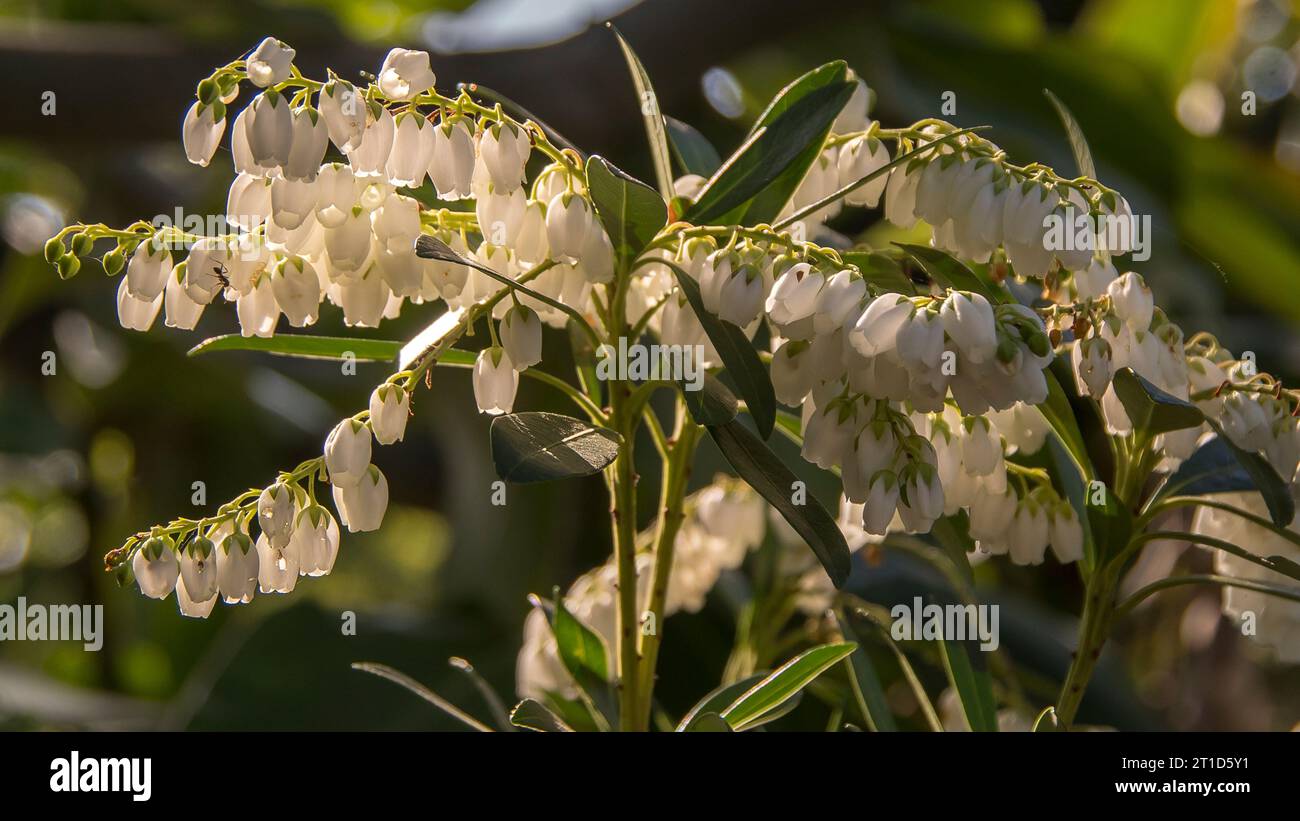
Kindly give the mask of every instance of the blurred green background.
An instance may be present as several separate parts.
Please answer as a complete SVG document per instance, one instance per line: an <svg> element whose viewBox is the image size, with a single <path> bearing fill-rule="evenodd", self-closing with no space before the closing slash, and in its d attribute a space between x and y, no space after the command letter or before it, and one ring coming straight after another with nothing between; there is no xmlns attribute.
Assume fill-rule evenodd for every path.
<svg viewBox="0 0 1300 821"><path fill-rule="evenodd" d="M607 504L600 480L511 488L506 508L491 507L486 419L477 415L464 371L438 371L431 391L418 390L406 443L375 452L393 493L383 530L345 538L334 574L197 623L114 583L102 570L102 555L132 532L175 515L194 515L192 483L203 481L211 507L317 452L332 422L362 406L389 366L363 363L350 378L335 365L228 353L187 360L193 343L236 328L233 310L209 309L196 331L131 334L116 325L113 281L92 266L63 283L39 256L44 239L68 221L125 223L174 210L219 214L232 174L224 148L208 170L186 164L179 140L180 122L199 79L272 33L295 47L305 73L375 71L390 45L429 49L441 87L478 81L520 102L585 149L651 178L636 100L615 42L596 22L613 17L641 56L667 113L693 124L727 153L771 95L794 76L828 59L844 57L876 93L873 115L892 127L937 114L943 92L955 92L957 124L993 126L988 135L1020 163L1038 159L1073 174L1068 144L1042 89L1050 88L1068 104L1088 136L1102 181L1126 194L1138 214L1151 214L1156 233L1152 260L1137 265L1170 315L1188 331L1210 330L1234 351L1255 350L1262 367L1292 382L1300 371L1300 86L1297 6L1287 0L1015 0L908 2L609 0L439 2L338 0L117 2L0 1L0 65L7 87L0 152L0 603L103 603L105 648L89 654L73 643L0 642L0 727L271 729L450 728L456 726L404 691L348 668L359 659L391 664L481 715L473 685L446 658L463 655L509 700L527 594L564 586L608 555ZM1296 676L1267 662L1218 616L1216 591L1170 593L1130 619L1082 717L1121 727L1283 729L1297 721ZM1005 641L1019 661L1051 683L1066 663L1078 593L1072 569L986 567L980 578L1004 608ZM662 698L677 710L713 687L730 644L734 606L725 584L701 614L675 617L667 627ZM907 597L926 576L892 555L856 580L881 601ZM838 217L836 231L879 244L893 236L873 212ZM406 339L428 320L409 306L373 336ZM525 380L518 407L550 410L551 397ZM1135 572L1155 573L1178 552L1153 550ZM337 311L325 310L317 333L343 332ZM710 476L720 460L706 447L697 476ZM357 613L357 636L341 635L342 612ZM57 353L57 374L40 373L45 351ZM564 361L559 336L548 341L548 360ZM40 110L46 91L54 92L55 115ZM1243 114L1243 92L1253 92L1255 113Z"/></svg>

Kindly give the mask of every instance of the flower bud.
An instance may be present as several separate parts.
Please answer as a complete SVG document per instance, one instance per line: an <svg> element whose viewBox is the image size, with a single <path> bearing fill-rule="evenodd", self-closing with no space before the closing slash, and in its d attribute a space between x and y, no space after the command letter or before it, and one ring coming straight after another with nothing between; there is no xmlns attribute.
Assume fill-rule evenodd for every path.
<svg viewBox="0 0 1300 821"><path fill-rule="evenodd" d="M495 415L511 412L517 390L519 375L509 357L501 347L493 347L480 351L473 370L472 381L476 403L480 412Z"/></svg>
<svg viewBox="0 0 1300 821"><path fill-rule="evenodd" d="M510 308L500 322L499 332L502 345L506 355L516 371L522 371L540 362L542 357L542 325L537 313L525 305L517 305Z"/></svg>
<svg viewBox="0 0 1300 821"><path fill-rule="evenodd" d="M381 92L392 101L408 101L435 86L436 77L430 66L430 60L428 52L393 47L386 56L378 76L378 84Z"/></svg>
<svg viewBox="0 0 1300 821"><path fill-rule="evenodd" d="M276 38L266 37L247 58L246 71L249 79L254 85L264 88L278 84L289 78L295 50Z"/></svg>
<svg viewBox="0 0 1300 821"><path fill-rule="evenodd" d="M345 154L355 150L361 143L367 120L367 107L365 101L352 84L340 79L334 78L323 86L318 96L318 107L324 119L329 137L338 149Z"/></svg>
<svg viewBox="0 0 1300 821"><path fill-rule="evenodd" d="M336 485L333 490L333 498L341 520L350 532L365 532L379 529L388 505L389 491L387 480L377 467L370 465L355 485L341 487Z"/></svg>
<svg viewBox="0 0 1300 821"><path fill-rule="evenodd" d="M218 591L218 578L216 562L216 547L209 537L197 536L181 552L179 563L180 576L183 580L187 595L196 603L207 603L215 597Z"/></svg>
<svg viewBox="0 0 1300 821"><path fill-rule="evenodd" d="M410 413L410 394L397 384L385 383L374 390L369 400L370 424L376 441L383 446L402 440Z"/></svg>
<svg viewBox="0 0 1300 821"><path fill-rule="evenodd" d="M183 146L188 159L191 163L204 167L209 164L225 130L227 120L223 104L220 108L197 101L188 110L183 124L182 135Z"/></svg>
<svg viewBox="0 0 1300 821"><path fill-rule="evenodd" d="M254 597L257 587L259 572L259 555L247 533L241 528L226 536L218 546L216 556L218 585L223 601L229 604L250 602Z"/></svg>
<svg viewBox="0 0 1300 821"><path fill-rule="evenodd" d="M355 485L365 472L370 462L372 449L370 432L365 424L354 419L349 418L341 421L328 435L324 449L325 464L329 474L330 482L337 487Z"/></svg>
<svg viewBox="0 0 1300 821"><path fill-rule="evenodd" d="M137 581L141 593L150 598L165 599L175 587L179 572L179 566L170 538L163 536L152 536L137 550L132 560L132 571Z"/></svg>

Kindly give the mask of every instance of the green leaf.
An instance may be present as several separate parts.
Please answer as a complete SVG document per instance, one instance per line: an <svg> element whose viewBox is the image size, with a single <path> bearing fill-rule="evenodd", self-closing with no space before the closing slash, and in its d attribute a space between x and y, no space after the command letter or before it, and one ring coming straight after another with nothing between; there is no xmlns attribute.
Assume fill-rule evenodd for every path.
<svg viewBox="0 0 1300 821"><path fill-rule="evenodd" d="M1080 174L1093 179L1097 179L1096 168L1086 139L1081 128L1068 108L1055 94L1044 87L1043 92L1055 109L1063 124Z"/></svg>
<svg viewBox="0 0 1300 821"><path fill-rule="evenodd" d="M540 703L532 699L524 699L515 706L510 715L510 722L518 727L539 732L574 732L569 726L551 711Z"/></svg>
<svg viewBox="0 0 1300 821"><path fill-rule="evenodd" d="M727 733L734 732L730 724L717 713L713 712L700 714L685 731L688 732L718 732Z"/></svg>
<svg viewBox="0 0 1300 821"><path fill-rule="evenodd" d="M731 322L723 320L705 309L698 283L677 265L664 262L674 273L680 289L686 297L744 400L763 439L770 436L775 421L776 403L774 389L768 373L752 343L740 328Z"/></svg>
<svg viewBox="0 0 1300 821"><path fill-rule="evenodd" d="M698 390L689 389L684 383L679 383L687 406L692 418L696 423L707 426L724 424L734 419L738 412L738 400L728 387L718 378L706 372L703 381L703 386Z"/></svg>
<svg viewBox="0 0 1300 821"><path fill-rule="evenodd" d="M490 431L491 454L499 477L517 484L591 475L600 471L616 458L622 438L614 431L601 427L594 427L575 418L559 414L540 412L522 412L494 417Z"/></svg>
<svg viewBox="0 0 1300 821"><path fill-rule="evenodd" d="M1049 705L1043 709L1037 716L1033 725L1032 732L1059 732L1063 730L1061 726L1054 707Z"/></svg>
<svg viewBox="0 0 1300 821"><path fill-rule="evenodd" d="M1204 414L1194 405L1164 391L1136 373L1129 367L1118 369L1113 378L1114 389L1132 423L1134 430L1143 432L1150 436L1200 426L1205 420Z"/></svg>
<svg viewBox="0 0 1300 821"><path fill-rule="evenodd" d="M666 203L653 189L625 173L597 154L588 159L586 166L588 186L597 214L611 241L622 271L666 224L668 215Z"/></svg>
<svg viewBox="0 0 1300 821"><path fill-rule="evenodd" d="M1287 527L1295 517L1295 500L1288 485L1278 474L1268 460L1256 452L1247 451L1234 444L1218 422L1212 419L1206 419L1209 425L1227 446L1243 469L1248 474L1263 497L1271 518L1278 527Z"/></svg>
<svg viewBox="0 0 1300 821"><path fill-rule="evenodd" d="M818 646L804 652L780 667L739 697L720 714L734 730L740 731L751 727L768 713L790 699L825 671L849 655L857 647L856 643L845 642Z"/></svg>
<svg viewBox="0 0 1300 821"><path fill-rule="evenodd" d="M1218 549L1295 580L1300 581L1300 563L1281 555L1263 556L1252 552L1243 547L1226 541L1198 536L1196 543L1211 548ZM1179 535L1175 532L1170 532L1170 538Z"/></svg>
<svg viewBox="0 0 1300 821"><path fill-rule="evenodd" d="M708 713L719 713L746 692L765 678L769 674L765 671L754 674L734 683L720 685L701 698L681 720L676 727L676 732L689 731L694 722Z"/></svg>
<svg viewBox="0 0 1300 821"><path fill-rule="evenodd" d="M1073 408L1062 385L1061 378L1070 377L1069 364L1058 356L1044 373L1048 387L1048 396L1045 402L1037 406L1074 463L1085 483L1092 480L1096 474Z"/></svg>
<svg viewBox="0 0 1300 821"><path fill-rule="evenodd" d="M1197 496L1257 489L1255 482L1233 452L1229 440L1216 434L1209 436L1190 457L1182 462L1176 471L1167 478L1159 490L1158 496L1179 495Z"/></svg>
<svg viewBox="0 0 1300 821"><path fill-rule="evenodd" d="M991 677L982 656L972 659L970 648L974 643L944 639L940 645L947 675L959 697L967 723L973 732L996 732L998 728L996 705L993 697Z"/></svg>
<svg viewBox="0 0 1300 821"><path fill-rule="evenodd" d="M848 657L850 672L850 685L858 702L864 718L871 730L878 732L894 732L899 728L889 707L883 684L865 647L859 645ZM841 637L847 637L846 627L840 616L836 614L835 618Z"/></svg>
<svg viewBox="0 0 1300 821"><path fill-rule="evenodd" d="M1126 548L1132 536L1133 526L1132 514L1119 500L1115 493L1106 486L1103 504L1096 504L1089 493L1085 492L1085 508L1087 525L1098 559L1103 563L1111 557L1117 555Z"/></svg>
<svg viewBox="0 0 1300 821"><path fill-rule="evenodd" d="M772 451L737 419L723 425L707 427L722 454L742 478L772 505L808 544L836 587L841 587L848 577L851 567L851 558L846 541L835 520L814 496L807 496L803 505L795 505L792 500L793 486L799 480Z"/></svg>
<svg viewBox="0 0 1300 821"><path fill-rule="evenodd" d="M697 175L707 179L715 173L721 164L721 158L715 147L697 130L688 124L665 114L669 144L673 155L684 172Z"/></svg>
<svg viewBox="0 0 1300 821"><path fill-rule="evenodd" d="M606 26L613 32L625 58L632 78L645 124L650 151L661 196L665 203L673 197L673 178L671 170L665 122L659 107L659 102L643 64L621 33L611 22Z"/></svg>
<svg viewBox="0 0 1300 821"><path fill-rule="evenodd" d="M894 243L916 262L929 277L941 286L946 288L979 293L995 305L1014 301L1009 292L981 277L964 263L945 251L928 246L906 243Z"/></svg>
<svg viewBox="0 0 1300 821"><path fill-rule="evenodd" d="M855 251L842 253L843 261L856 267L868 283L889 292L899 293L910 296L916 294L916 288L911 278L905 270L901 252L892 252L882 251Z"/></svg>
<svg viewBox="0 0 1300 821"><path fill-rule="evenodd" d="M328 360L342 360L350 356L358 361L396 361L403 344L397 341L339 337L330 337L301 334L279 334L268 338L256 337L244 337L238 334L229 334L209 338L193 347L186 355L191 356L220 351L256 351L291 357Z"/></svg>
<svg viewBox="0 0 1300 821"><path fill-rule="evenodd" d="M586 676L591 676L602 684L610 680L607 650L604 640L570 613L564 603L562 597L556 595L553 630L561 658L566 668L581 683Z"/></svg>
<svg viewBox="0 0 1300 821"><path fill-rule="evenodd" d="M747 226L772 222L784 207L821 151L832 124L854 91L856 85L846 81L846 65L837 60L805 74L780 92L759 119L747 140L714 174L683 219L694 224L737 224Z"/></svg>

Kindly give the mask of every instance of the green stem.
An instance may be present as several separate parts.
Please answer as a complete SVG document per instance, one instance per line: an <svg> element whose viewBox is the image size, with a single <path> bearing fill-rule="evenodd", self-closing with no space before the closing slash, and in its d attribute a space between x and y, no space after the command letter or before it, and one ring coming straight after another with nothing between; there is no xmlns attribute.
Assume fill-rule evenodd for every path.
<svg viewBox="0 0 1300 821"><path fill-rule="evenodd" d="M641 727L647 726L651 707L657 661L664 621L667 590L672 567L676 536L685 517L684 500L696 446L701 428L690 420L683 400L678 398L675 434L664 464L660 500L660 508L654 550L654 558L646 616L653 629L641 634L639 679L640 699L637 719Z"/></svg>
<svg viewBox="0 0 1300 821"><path fill-rule="evenodd" d="M639 690L637 641L637 573L635 564L636 536L636 482L633 445L638 419L628 419L627 404L630 389L627 383L620 383L611 389L612 419L623 440L613 466L612 486L613 504L611 514L617 573L618 601L616 617L617 673L620 710L620 729L627 732L643 728L638 719Z"/></svg>

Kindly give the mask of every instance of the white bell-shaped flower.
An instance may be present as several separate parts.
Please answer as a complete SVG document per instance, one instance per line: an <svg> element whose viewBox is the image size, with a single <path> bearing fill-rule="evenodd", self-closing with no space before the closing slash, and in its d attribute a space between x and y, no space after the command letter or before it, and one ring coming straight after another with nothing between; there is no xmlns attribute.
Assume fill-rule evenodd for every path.
<svg viewBox="0 0 1300 821"><path fill-rule="evenodd" d="M431 70L429 53L423 51L393 48L386 56L378 76L378 84L381 92L392 101L408 101L434 87L436 80L435 73Z"/></svg>
<svg viewBox="0 0 1300 821"><path fill-rule="evenodd" d="M480 229L487 242L495 246L514 247L517 243L527 210L527 204L525 192L517 186L512 192L497 188L494 183L488 183L477 192L475 207Z"/></svg>
<svg viewBox="0 0 1300 821"><path fill-rule="evenodd" d="M899 499L899 482L896 474L889 470L881 470L870 478L866 499L863 505L862 516L862 528L867 534L884 537L897 511Z"/></svg>
<svg viewBox="0 0 1300 821"><path fill-rule="evenodd" d="M549 255L549 246L545 218L545 207L543 203L534 200L526 202L513 245L516 259L523 268L530 268L546 260ZM588 255L584 252L584 258Z"/></svg>
<svg viewBox="0 0 1300 821"><path fill-rule="evenodd" d="M255 547L258 557L258 587L260 593L291 593L298 581L300 566L296 549L297 544L290 540L280 547L273 546L264 533L257 538Z"/></svg>
<svg viewBox="0 0 1300 821"><path fill-rule="evenodd" d="M1036 500L1029 496L1019 505L1011 522L1009 534L1009 555L1013 563L1020 565L1036 565L1042 563L1049 540L1049 524L1047 514Z"/></svg>
<svg viewBox="0 0 1300 821"><path fill-rule="evenodd" d="M410 394L400 386L392 383L384 383L372 392L369 403L370 423L375 439L380 445L388 445L402 440L410 413Z"/></svg>
<svg viewBox="0 0 1300 821"><path fill-rule="evenodd" d="M165 320L166 326L185 330L194 330L205 306L192 300L186 292L179 276L184 271L173 271L168 277L164 292Z"/></svg>
<svg viewBox="0 0 1300 821"><path fill-rule="evenodd" d="M574 193L566 191L556 196L547 206L546 221L548 241L551 251L552 257L560 261L576 262L580 259L593 221L591 209L586 199Z"/></svg>
<svg viewBox="0 0 1300 821"><path fill-rule="evenodd" d="M129 293L127 277L123 277L117 292L117 308L119 321L123 328L142 332L148 331L156 318L163 301L162 293L151 300L143 300L133 296Z"/></svg>
<svg viewBox="0 0 1300 821"><path fill-rule="evenodd" d="M163 599L170 595L176 584L180 568L170 539L162 536L153 536L146 540L136 552L132 560L132 571L142 594L153 599Z"/></svg>
<svg viewBox="0 0 1300 821"><path fill-rule="evenodd" d="M183 124L182 135L183 146L188 160L192 163L204 167L208 165L212 158L226 128L227 118L224 104L208 105L196 101L188 111Z"/></svg>
<svg viewBox="0 0 1300 821"><path fill-rule="evenodd" d="M385 282L395 298L421 298L426 284L426 275L429 261L416 256L413 249L396 252L392 252L383 247L377 250L376 259Z"/></svg>
<svg viewBox="0 0 1300 821"><path fill-rule="evenodd" d="M518 386L519 374L502 347L492 347L481 351L477 357L472 376L472 383L477 406L480 412L495 415L511 412Z"/></svg>
<svg viewBox="0 0 1300 821"><path fill-rule="evenodd" d="M280 315L280 309L275 297L270 277L265 274L257 278L253 286L247 293L239 295L236 302L236 311L242 336L267 338L272 337Z"/></svg>
<svg viewBox="0 0 1300 821"><path fill-rule="evenodd" d="M388 109L377 105L367 107L370 113L362 138L358 146L346 153L357 177L386 177L388 160L392 149L395 133L394 119Z"/></svg>
<svg viewBox="0 0 1300 821"><path fill-rule="evenodd" d="M997 335L992 308L985 297L980 294L953 291L944 302L940 312L945 332L952 341L960 355L975 364L983 363L991 358L997 350Z"/></svg>
<svg viewBox="0 0 1300 821"><path fill-rule="evenodd" d="M1115 314L1135 331L1147 330L1150 326L1154 310L1154 303L1152 293L1141 276L1133 272L1127 272L1109 284L1107 291Z"/></svg>
<svg viewBox="0 0 1300 821"><path fill-rule="evenodd" d="M337 424L328 436L324 448L324 458L330 481L335 487L356 485L370 463L372 449L370 429L364 423L348 417Z"/></svg>
<svg viewBox="0 0 1300 821"><path fill-rule="evenodd" d="M531 143L528 133L512 122L492 124L485 129L479 140L479 157L497 189L508 193L518 188L524 180L526 164L531 150Z"/></svg>
<svg viewBox="0 0 1300 821"><path fill-rule="evenodd" d="M319 275L310 262L299 255L280 258L270 277L271 288L278 306L293 327L305 327L313 324L317 321L322 294Z"/></svg>
<svg viewBox="0 0 1300 821"><path fill-rule="evenodd" d="M218 595L214 590L213 594L206 599L197 600L189 594L183 573L177 580L175 591L179 612L184 616L191 618L207 618L211 613L218 599ZM210 562L215 570L215 556Z"/></svg>
<svg viewBox="0 0 1300 821"><path fill-rule="evenodd" d="M807 341L786 341L773 355L771 366L771 376L777 400L792 407L800 406L811 390L816 377L816 368L807 352L812 349Z"/></svg>
<svg viewBox="0 0 1300 821"><path fill-rule="evenodd" d="M1049 527L1051 547L1057 558L1063 564L1083 560L1083 532L1081 523L1072 506L1068 502L1062 501L1051 511L1051 519Z"/></svg>
<svg viewBox="0 0 1300 821"><path fill-rule="evenodd" d="M428 170L428 174L441 200L456 200L465 198L471 195L476 150L472 131L467 121L461 117L451 117L437 125L433 137L433 150Z"/></svg>
<svg viewBox="0 0 1300 821"><path fill-rule="evenodd" d="M750 265L742 265L724 285L720 294L718 317L723 320L731 322L742 328L746 327L756 319L762 310L765 298L764 280L762 274Z"/></svg>
<svg viewBox="0 0 1300 821"><path fill-rule="evenodd" d="M340 534L337 522L327 509L316 503L305 508L299 513L295 524L292 538L299 565L299 574L315 577L325 575L331 572L337 558L340 540Z"/></svg>
<svg viewBox="0 0 1300 821"><path fill-rule="evenodd" d="M288 101L284 96L273 90L268 90L254 98L246 110L247 117L245 124L248 149L254 162L263 169L277 169L288 162L294 134L293 121Z"/></svg>
<svg viewBox="0 0 1300 821"><path fill-rule="evenodd" d="M1118 277L1118 272L1110 260L1095 256L1083 271L1075 271L1073 275L1073 281L1078 300L1096 299L1107 293L1108 286Z"/></svg>
<svg viewBox="0 0 1300 821"><path fill-rule="evenodd" d="M797 263L785 271L776 281L771 292L766 301L765 308L771 320L779 325L787 325L813 315L822 289L825 283L824 275L819 271L814 271L808 263Z"/></svg>
<svg viewBox="0 0 1300 821"><path fill-rule="evenodd" d="M264 177L240 172L232 183L227 197L226 218L227 222L246 232L254 231L258 226L266 222L271 212L271 186L273 181Z"/></svg>
<svg viewBox="0 0 1300 821"><path fill-rule="evenodd" d="M315 211L317 220L326 228L337 228L346 221L353 207L357 205L360 188L350 165L339 163L330 163L321 166L314 184L316 199Z"/></svg>
<svg viewBox="0 0 1300 821"><path fill-rule="evenodd" d="M372 267L362 275L333 286L334 300L343 311L345 324L350 327L378 327L388 309L392 293L379 267Z"/></svg>
<svg viewBox="0 0 1300 821"><path fill-rule="evenodd" d="M173 269L173 264L169 250L163 245L147 239L137 246L127 266L125 281L130 294L138 299L152 302L164 289Z"/></svg>
<svg viewBox="0 0 1300 821"><path fill-rule="evenodd" d="M329 137L338 149L346 154L356 149L361 143L367 120L367 107L363 98L351 83L334 77L323 86L318 96L318 107L325 121Z"/></svg>
<svg viewBox="0 0 1300 821"><path fill-rule="evenodd" d="M815 334L828 334L845 326L845 322L849 315L864 299L867 291L865 280L860 277L855 277L849 270L842 270L831 276L819 294L813 321Z"/></svg>
<svg viewBox="0 0 1300 821"><path fill-rule="evenodd" d="M226 536L219 544L216 556L219 591L223 601L229 604L250 602L256 593L259 571L259 554L247 533L238 530Z"/></svg>
<svg viewBox="0 0 1300 821"><path fill-rule="evenodd" d="M347 216L340 225L326 229L324 233L324 244L330 264L339 271L349 274L361 272L370 259L372 250L372 235L370 214L357 205L348 210Z"/></svg>
<svg viewBox="0 0 1300 821"><path fill-rule="evenodd" d="M388 158L386 169L388 180L395 185L413 187L421 185L431 162L434 149L434 127L419 112L403 112L395 119L395 134L392 150Z"/></svg>
<svg viewBox="0 0 1300 821"><path fill-rule="evenodd" d="M516 371L522 371L540 362L542 357L542 325L538 315L535 311L523 305L515 305L508 310L500 323L499 331L501 343L509 360Z"/></svg>
<svg viewBox="0 0 1300 821"><path fill-rule="evenodd" d="M370 465L355 485L340 487L336 485L333 490L333 498L341 520L350 532L363 532L376 530L380 527L388 505L389 491L387 480L377 467Z"/></svg>
<svg viewBox="0 0 1300 821"><path fill-rule="evenodd" d="M329 140L328 129L323 116L318 110L309 106L301 106L293 112L292 140L288 158L282 169L283 175L289 179L313 181L318 174Z"/></svg>
<svg viewBox="0 0 1300 821"><path fill-rule="evenodd" d="M261 41L246 59L246 70L249 81L259 87L265 88L283 82L290 77L292 62L295 56L295 50L274 37L267 37Z"/></svg>
<svg viewBox="0 0 1300 821"><path fill-rule="evenodd" d="M1081 396L1102 397L1109 386L1113 375L1114 367L1111 348L1106 340L1097 336L1089 336L1074 343L1071 355L1077 390Z"/></svg>
<svg viewBox="0 0 1300 821"><path fill-rule="evenodd" d="M207 536L197 536L181 552L179 563L180 578L184 580L185 588L191 600L197 603L206 603L215 597L218 591L218 578L216 562L216 546Z"/></svg>
<svg viewBox="0 0 1300 821"><path fill-rule="evenodd" d="M216 237L202 237L192 245L187 257L183 283L187 293L192 300L201 304L210 304L226 285L223 279L227 277L230 265L233 261L234 253L232 247Z"/></svg>
<svg viewBox="0 0 1300 821"><path fill-rule="evenodd" d="M863 356L872 357L891 351L895 348L899 329L907 322L915 311L915 306L905 296L895 293L884 293L870 302L849 333L848 340L853 349ZM992 314L990 310L989 315L990 330L992 327Z"/></svg>
<svg viewBox="0 0 1300 821"><path fill-rule="evenodd" d="M907 471L900 492L900 499L898 513L905 530L910 533L927 533L935 521L944 514L944 495L942 486L939 480L937 470L933 464L922 462Z"/></svg>
<svg viewBox="0 0 1300 821"><path fill-rule="evenodd" d="M245 174L257 177L265 177L272 169L262 167L255 159L249 144L249 123L251 119L252 105L246 107L236 116L231 129L231 151L234 168L237 174Z"/></svg>
<svg viewBox="0 0 1300 821"><path fill-rule="evenodd" d="M420 231L420 205L415 199L395 193L390 193L379 208L375 209L371 215L372 229L375 237L383 248L393 253L411 253Z"/></svg>
<svg viewBox="0 0 1300 821"><path fill-rule="evenodd" d="M262 491L257 502L258 523L263 535L267 538L272 546L279 548L287 544L292 532L296 505L292 489L282 482L277 482Z"/></svg>
<svg viewBox="0 0 1300 821"><path fill-rule="evenodd" d="M312 182L283 176L274 178L270 187L272 218L277 226L288 231L295 231L310 217L314 215L317 203L317 193Z"/></svg>
<svg viewBox="0 0 1300 821"><path fill-rule="evenodd" d="M887 165L891 158L888 148L879 140L873 137L859 136L842 145L838 158L837 177L838 189L857 182ZM879 204L889 178L888 174L880 174L876 178L846 194L843 200L849 205L873 208Z"/></svg>

